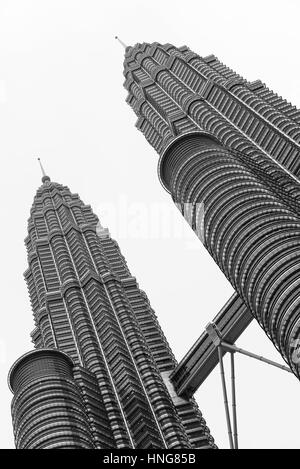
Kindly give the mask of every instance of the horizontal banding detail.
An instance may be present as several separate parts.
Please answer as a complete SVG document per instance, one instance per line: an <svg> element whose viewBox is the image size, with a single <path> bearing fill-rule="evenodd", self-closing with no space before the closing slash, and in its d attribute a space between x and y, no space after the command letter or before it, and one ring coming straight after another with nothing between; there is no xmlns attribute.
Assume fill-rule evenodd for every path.
<svg viewBox="0 0 300 469"><path fill-rule="evenodd" d="M83 407L80 392L73 378L72 370L73 364L71 360L66 354L54 349L40 349L23 355L13 366L9 375L9 382L14 395L12 406L13 421L16 444L18 449L83 448L90 449L94 448Z"/></svg>
<svg viewBox="0 0 300 469"><path fill-rule="evenodd" d="M160 157L158 164L158 175L161 183L167 192L171 192L169 186L172 172L173 168L181 157L181 152L182 148L188 148L193 149L196 141L200 144L206 144L212 145L215 143L220 145L220 142L213 136L207 132L202 132L198 131L196 132L188 132L175 138L163 151Z"/></svg>
<svg viewBox="0 0 300 469"><path fill-rule="evenodd" d="M185 217L197 234L199 218L198 204L204 204L202 241L219 266L243 299L282 355L298 376L299 369L292 359L293 350L291 342L299 336L300 326L300 316L299 311L300 261L298 248L300 241L300 219L287 206L273 190L264 184L260 176L235 154L225 149L207 136L193 134L174 142L164 154L161 160L160 171L162 182L171 193L174 201L180 205ZM187 203L189 208L187 214L185 207Z"/></svg>

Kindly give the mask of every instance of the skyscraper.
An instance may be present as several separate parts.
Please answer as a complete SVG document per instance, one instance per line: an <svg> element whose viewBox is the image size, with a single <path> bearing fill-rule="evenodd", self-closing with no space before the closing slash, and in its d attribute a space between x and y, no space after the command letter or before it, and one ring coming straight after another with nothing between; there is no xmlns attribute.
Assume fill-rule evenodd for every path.
<svg viewBox="0 0 300 469"><path fill-rule="evenodd" d="M90 206L83 203L77 194L72 194L66 186L54 182L43 172L42 185L37 191L30 214L26 242L29 266L25 273L35 322L32 338L36 349L17 360L10 370L9 383L13 393L12 412L16 448L171 448L216 448L195 401L178 397L169 379L176 362L145 293L139 287L136 280L131 274L117 244L110 236L108 230L102 227Z"/></svg>
<svg viewBox="0 0 300 469"><path fill-rule="evenodd" d="M201 57L184 46L179 48L170 44L145 43L126 48L124 65L125 87L129 92L127 101L138 116L136 126L160 155L158 171L161 182L243 301L295 373L299 377L299 359L297 350L300 340L300 258L299 254L300 232L300 187L298 178L300 173L300 111L272 92L260 81L248 82L223 64L213 55Z"/></svg>

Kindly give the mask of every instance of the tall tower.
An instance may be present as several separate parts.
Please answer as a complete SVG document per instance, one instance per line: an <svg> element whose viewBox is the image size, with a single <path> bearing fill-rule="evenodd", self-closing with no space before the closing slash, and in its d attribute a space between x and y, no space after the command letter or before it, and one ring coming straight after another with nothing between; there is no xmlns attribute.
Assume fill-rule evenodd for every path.
<svg viewBox="0 0 300 469"><path fill-rule="evenodd" d="M13 393L12 412L16 448L215 448L214 442L194 400L178 398L168 377L176 365L176 362L145 293L140 290L135 278L131 274L117 244L110 236L108 230L102 227L90 206L85 204L65 186L51 181L43 171L42 185L37 191L30 214L26 242L29 266L25 273L32 306L35 324L32 337L36 350L25 354L11 367L8 382Z"/></svg>
<svg viewBox="0 0 300 469"><path fill-rule="evenodd" d="M160 156L158 170L162 185L170 194L182 213L243 301L295 373L299 377L299 357L295 357L295 351L300 339L300 187L298 178L300 174L300 111L272 92L260 81L248 82L223 64L213 55L201 57L186 47L177 48L170 44L145 43L126 48L124 65L125 87L129 92L127 101L138 116L136 125Z"/></svg>

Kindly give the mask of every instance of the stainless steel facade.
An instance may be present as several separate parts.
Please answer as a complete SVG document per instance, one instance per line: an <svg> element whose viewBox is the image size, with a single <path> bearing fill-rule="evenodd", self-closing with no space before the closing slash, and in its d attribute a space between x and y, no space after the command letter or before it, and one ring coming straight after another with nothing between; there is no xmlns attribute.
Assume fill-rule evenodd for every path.
<svg viewBox="0 0 300 469"><path fill-rule="evenodd" d="M73 378L73 364L68 356L54 349L42 349L27 353L17 361L11 371L9 378L10 387L14 394L12 405L13 424L15 429L15 440L18 448L44 448L51 449L65 448L74 449L79 448L94 449L93 441L80 390Z"/></svg>
<svg viewBox="0 0 300 469"><path fill-rule="evenodd" d="M201 57L184 46L177 48L170 44L145 43L126 48L124 65L125 87L129 92L127 100L138 116L136 125L160 155L158 171L161 182L243 301L295 373L299 378L299 360L294 358L300 331L300 257L299 253L300 235L300 187L298 178L300 171L300 111L272 92L260 81L248 82L223 64L214 56Z"/></svg>
<svg viewBox="0 0 300 469"><path fill-rule="evenodd" d="M176 362L145 293L140 290L136 280L131 274L116 242L111 238L107 229L102 228L90 206L85 204L65 186L53 182L45 174L34 200L28 224L27 248L29 268L25 273L36 326L31 336L37 350L22 357L13 366L10 373L10 385L14 395L12 413L17 448L152 448L215 448L214 442L194 399L181 399L173 389L169 377L176 366Z"/></svg>

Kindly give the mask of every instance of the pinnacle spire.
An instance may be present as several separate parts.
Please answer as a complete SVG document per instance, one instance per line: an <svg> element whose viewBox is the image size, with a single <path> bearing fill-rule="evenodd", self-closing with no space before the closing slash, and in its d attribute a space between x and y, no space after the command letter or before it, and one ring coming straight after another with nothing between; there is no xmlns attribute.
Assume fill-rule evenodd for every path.
<svg viewBox="0 0 300 469"><path fill-rule="evenodd" d="M46 175L44 168L41 162L40 158L38 158L39 163L42 173L42 181L43 183L47 181L50 181L50 177Z"/></svg>
<svg viewBox="0 0 300 469"><path fill-rule="evenodd" d="M125 49L128 47L121 39L120 40L118 36L115 36L115 38L124 48Z"/></svg>

